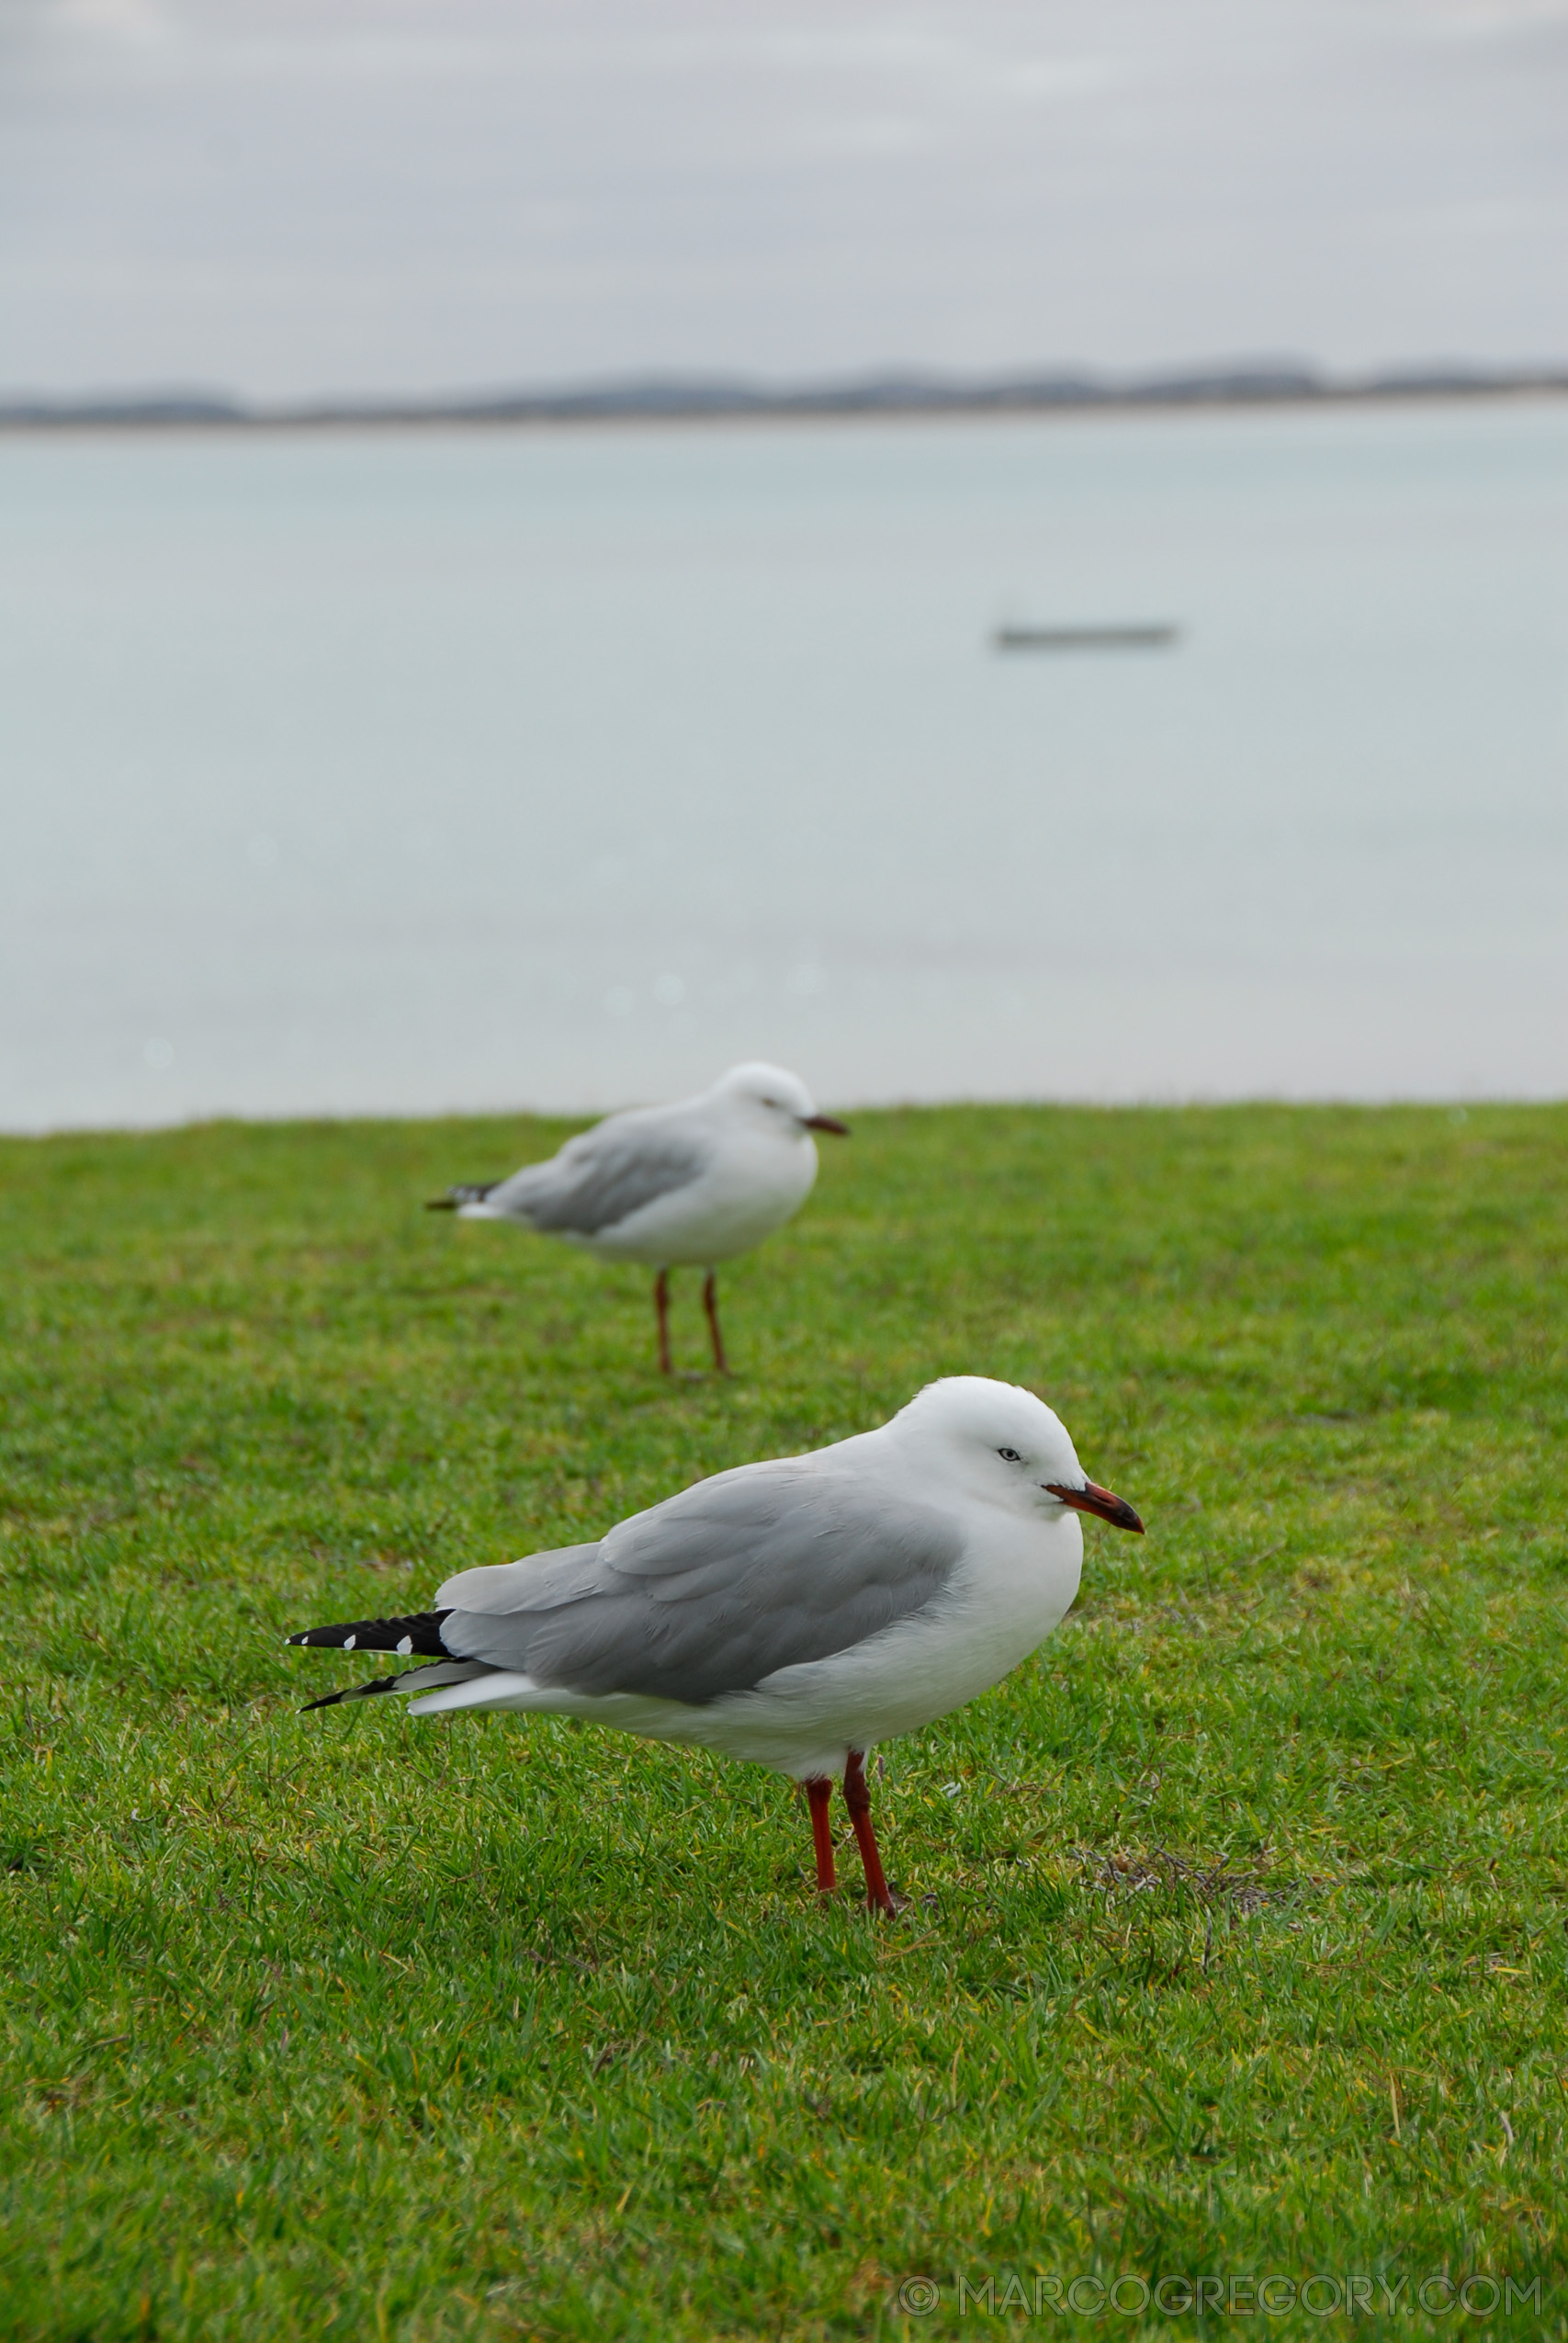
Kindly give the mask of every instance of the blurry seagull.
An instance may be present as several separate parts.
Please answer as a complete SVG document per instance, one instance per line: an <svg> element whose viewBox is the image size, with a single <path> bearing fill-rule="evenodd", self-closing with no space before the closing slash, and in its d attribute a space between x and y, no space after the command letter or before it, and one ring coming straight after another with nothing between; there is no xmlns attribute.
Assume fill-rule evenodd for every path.
<svg viewBox="0 0 1568 2343"><path fill-rule="evenodd" d="M848 1135L846 1125L818 1111L798 1077L764 1062L737 1065L700 1096L675 1104L618 1113L569 1141L553 1159L525 1167L502 1182L455 1187L426 1208L455 1211L463 1217L508 1219L556 1235L605 1258L637 1261L656 1268L655 1298L660 1369L671 1371L668 1317L670 1268L692 1264L706 1270L704 1296L716 1370L728 1373L716 1307L716 1264L750 1250L795 1213L814 1184L818 1164L811 1132Z"/></svg>
<svg viewBox="0 0 1568 2343"><path fill-rule="evenodd" d="M1144 1526L1129 1504L1087 1477L1059 1418L1032 1392L997 1381L963 1375L929 1385L886 1425L804 1455L727 1470L615 1526L602 1540L459 1573L441 1586L428 1613L314 1628L288 1638L295 1645L399 1653L434 1661L310 1703L313 1708L383 1692L412 1695L412 1715L492 1709L576 1715L653 1739L700 1745L776 1770L807 1784L820 1891L836 1885L829 1810L833 1776L840 1776L872 1907L895 1911L871 1822L864 1759L874 1742L919 1728L992 1686L1054 1630L1077 1596L1082 1556L1081 1512L1136 1533Z"/></svg>

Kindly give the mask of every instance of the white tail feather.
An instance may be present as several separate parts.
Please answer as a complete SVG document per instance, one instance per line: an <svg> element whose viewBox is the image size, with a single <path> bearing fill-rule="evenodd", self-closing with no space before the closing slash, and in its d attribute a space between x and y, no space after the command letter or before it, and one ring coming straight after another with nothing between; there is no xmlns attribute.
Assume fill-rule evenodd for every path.
<svg viewBox="0 0 1568 2343"><path fill-rule="evenodd" d="M573 1696L536 1686L529 1677L517 1671L486 1670L482 1675L463 1682L448 1681L443 1688L412 1701L409 1714L417 1715L431 1715L458 1710L498 1708L530 1708L546 1711L573 1701Z"/></svg>

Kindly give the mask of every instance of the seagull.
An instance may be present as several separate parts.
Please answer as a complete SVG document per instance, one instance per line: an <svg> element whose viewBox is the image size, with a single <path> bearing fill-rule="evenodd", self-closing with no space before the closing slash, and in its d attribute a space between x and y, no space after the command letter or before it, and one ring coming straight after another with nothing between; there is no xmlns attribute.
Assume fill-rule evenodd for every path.
<svg viewBox="0 0 1568 2343"><path fill-rule="evenodd" d="M992 1687L1052 1633L1077 1597L1082 1559L1082 1513L1139 1534L1144 1525L1129 1503L1087 1477L1061 1420L1030 1390L964 1375L931 1383L884 1426L804 1454L728 1469L619 1522L599 1540L460 1572L440 1587L429 1612L314 1628L288 1637L291 1645L401 1654L429 1662L310 1703L311 1709L382 1692L411 1697L411 1715L506 1709L580 1716L655 1740L700 1746L778 1771L807 1786L819 1893L836 1888L829 1808L833 1779L840 1776L873 1909L896 1912L871 1820L865 1759L876 1742L919 1729Z"/></svg>
<svg viewBox="0 0 1568 2343"><path fill-rule="evenodd" d="M845 1124L818 1111L799 1077L762 1061L733 1067L705 1093L675 1104L615 1114L570 1141L551 1160L525 1167L502 1182L456 1186L425 1208L456 1211L461 1217L508 1219L556 1235L604 1258L641 1262L654 1267L660 1367L670 1373L669 1280L671 1267L693 1264L705 1269L704 1301L717 1373L728 1373L717 1311L716 1265L753 1248L795 1213L814 1183L818 1164L812 1132L849 1136Z"/></svg>

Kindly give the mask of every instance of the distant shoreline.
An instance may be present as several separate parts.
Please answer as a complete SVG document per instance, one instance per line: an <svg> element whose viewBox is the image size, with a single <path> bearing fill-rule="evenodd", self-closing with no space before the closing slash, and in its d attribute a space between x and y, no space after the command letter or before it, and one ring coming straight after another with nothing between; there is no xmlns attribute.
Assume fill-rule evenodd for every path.
<svg viewBox="0 0 1568 2343"><path fill-rule="evenodd" d="M1120 384L1077 377L1021 377L968 383L923 377L885 377L787 390L695 379L600 384L555 392L512 392L434 399L311 401L266 404L181 390L69 399L0 397L0 433L15 435L92 430L270 432L378 428L871 420L1086 415L1438 403L1561 396L1568 391L1568 368L1498 372L1436 368L1339 380L1303 369L1218 370Z"/></svg>

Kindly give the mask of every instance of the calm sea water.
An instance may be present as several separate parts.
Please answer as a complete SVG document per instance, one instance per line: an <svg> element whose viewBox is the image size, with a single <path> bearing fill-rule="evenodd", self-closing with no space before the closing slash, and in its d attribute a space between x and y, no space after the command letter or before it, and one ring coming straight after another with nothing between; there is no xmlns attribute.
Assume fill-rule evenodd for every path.
<svg viewBox="0 0 1568 2343"><path fill-rule="evenodd" d="M6 807L0 875L0 1126L147 1123L209 1114L595 1106L681 1092L745 1055L796 1066L826 1099L1538 1094L1568 1091L1568 795L1564 767L1566 405L1546 403L1235 415L647 429L10 439L0 443L0 741ZM998 655L998 623L1175 620L1184 637L1166 651Z"/></svg>

